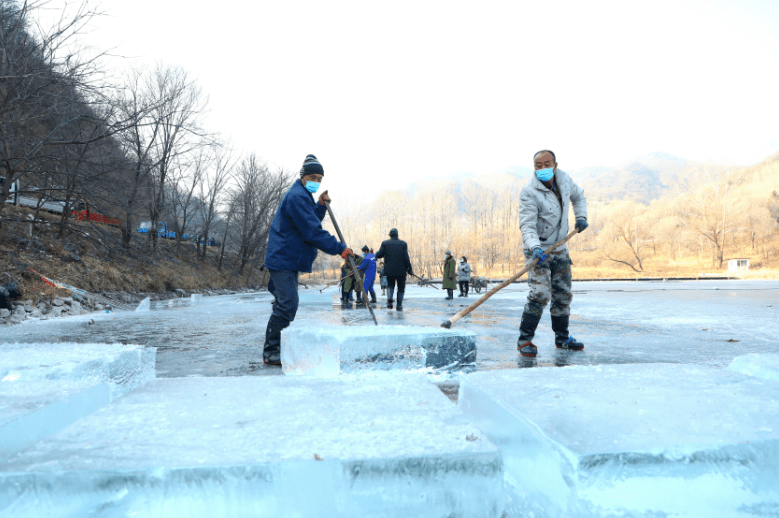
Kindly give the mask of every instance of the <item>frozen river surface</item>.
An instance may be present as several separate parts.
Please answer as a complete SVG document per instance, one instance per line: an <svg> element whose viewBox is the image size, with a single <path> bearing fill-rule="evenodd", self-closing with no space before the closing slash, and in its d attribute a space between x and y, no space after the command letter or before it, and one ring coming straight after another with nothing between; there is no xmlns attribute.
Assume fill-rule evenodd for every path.
<svg viewBox="0 0 779 518"><path fill-rule="evenodd" d="M456 328L472 330L477 336L477 370L557 366L664 362L726 367L736 356L752 353L779 353L779 281L723 281L627 282L575 282L570 332L587 346L583 352L556 351L547 310L534 341L540 350L537 359L522 358L516 350L519 323L527 292L526 284L513 284L456 324ZM152 304L150 311L98 314L19 325L2 329L4 342L63 342L140 344L157 348L157 377L279 375L282 369L262 366L262 344L272 298L267 292L252 294L167 301ZM383 296L375 311L379 324L434 327L478 298L476 294L446 302L440 290L415 286L408 289L403 312L385 309ZM318 289L301 289L301 304L295 325L308 324L331 326L373 325L366 308L345 308L333 303L337 292L333 287L320 294Z"/></svg>

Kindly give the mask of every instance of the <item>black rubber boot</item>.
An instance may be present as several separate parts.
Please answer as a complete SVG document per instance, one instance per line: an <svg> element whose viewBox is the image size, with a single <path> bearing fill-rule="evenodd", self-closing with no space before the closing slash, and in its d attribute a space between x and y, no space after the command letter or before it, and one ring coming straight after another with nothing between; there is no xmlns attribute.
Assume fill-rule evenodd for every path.
<svg viewBox="0 0 779 518"><path fill-rule="evenodd" d="M400 311L404 310L402 305L404 296L404 292L398 292L397 303L396 311Z"/></svg>
<svg viewBox="0 0 779 518"><path fill-rule="evenodd" d="M377 303L376 295L375 292L371 292L371 303Z"/></svg>
<svg viewBox="0 0 779 518"><path fill-rule="evenodd" d="M531 314L526 309L523 314L520 326L520 334L517 347L520 352L523 356L536 356L537 352L537 348L532 342L535 332L540 321L540 315Z"/></svg>
<svg viewBox="0 0 779 518"><path fill-rule="evenodd" d="M447 298L446 296L445 300L452 300L453 298L453 290L449 289L447 289Z"/></svg>
<svg viewBox="0 0 779 518"><path fill-rule="evenodd" d="M387 308L392 310L393 306L393 302L394 288L388 288Z"/></svg>
<svg viewBox="0 0 779 518"><path fill-rule="evenodd" d="M272 315L269 320L266 330L266 338L263 350L263 360L265 364L272 365L281 365L280 356L280 349L281 331L289 325L289 324Z"/></svg>
<svg viewBox="0 0 779 518"><path fill-rule="evenodd" d="M584 344L580 343L574 338L569 336L569 316L551 316L552 328L555 334L555 344L558 349L581 350L584 348Z"/></svg>

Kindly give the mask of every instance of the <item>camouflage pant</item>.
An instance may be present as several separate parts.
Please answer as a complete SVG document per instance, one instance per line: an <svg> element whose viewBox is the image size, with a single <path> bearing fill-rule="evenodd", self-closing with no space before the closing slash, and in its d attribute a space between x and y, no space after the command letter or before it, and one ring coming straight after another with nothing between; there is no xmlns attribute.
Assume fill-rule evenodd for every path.
<svg viewBox="0 0 779 518"><path fill-rule="evenodd" d="M555 316L570 316L570 306L572 299L572 272L571 267L572 263L567 249L550 253L544 262L530 270L528 278L529 288L528 300L524 309L526 313L540 317L545 306L551 301L550 315ZM531 253L526 251L526 263L530 262Z"/></svg>

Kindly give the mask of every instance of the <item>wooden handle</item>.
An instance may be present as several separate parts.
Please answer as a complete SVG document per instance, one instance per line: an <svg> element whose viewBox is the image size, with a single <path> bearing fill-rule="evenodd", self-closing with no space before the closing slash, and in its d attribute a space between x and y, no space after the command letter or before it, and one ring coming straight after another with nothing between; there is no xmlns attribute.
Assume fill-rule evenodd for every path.
<svg viewBox="0 0 779 518"><path fill-rule="evenodd" d="M346 243L342 233L335 219L329 203L328 201L323 200L331 220L338 235L341 242L346 245ZM359 287L359 291L362 291L365 296L365 304L371 315L376 326L379 326L374 313L367 299L367 293L365 293L364 288L361 282L357 282L360 276L355 275L355 284ZM352 274L358 271L356 265L352 256L347 256L352 270Z"/></svg>
<svg viewBox="0 0 779 518"><path fill-rule="evenodd" d="M537 265L538 259L534 260L523 269L492 289L472 304L459 312L443 323L442 322L441 327L448 328L465 316L477 308L496 293L519 278L531 269ZM573 229L563 240L556 242L543 253L548 254L558 247L564 244L579 232Z"/></svg>

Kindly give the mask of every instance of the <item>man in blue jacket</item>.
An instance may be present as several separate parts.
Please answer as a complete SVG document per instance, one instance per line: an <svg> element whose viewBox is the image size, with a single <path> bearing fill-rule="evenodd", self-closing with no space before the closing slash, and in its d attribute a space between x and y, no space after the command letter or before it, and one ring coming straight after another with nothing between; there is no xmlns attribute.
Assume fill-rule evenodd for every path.
<svg viewBox="0 0 779 518"><path fill-rule="evenodd" d="M364 271L364 290L366 297L366 305L367 303L367 294L370 293L371 297L371 303L377 303L376 296L373 286L375 281L376 269L376 260L375 256L366 245L360 250L365 254L362 263L358 266L358 270Z"/></svg>
<svg viewBox="0 0 779 518"><path fill-rule="evenodd" d="M280 365L280 349L281 331L294 320L298 307L298 278L300 272L310 273L319 249L331 255L352 256L354 252L322 228L321 223L327 212L324 201L331 201L326 190L319 196L318 203L314 201L313 194L317 192L324 175L323 168L314 155L308 155L300 171L300 180L295 182L285 195L277 210L271 226L265 261L265 266L270 272L269 290L275 297L272 313L267 325L263 356L264 364Z"/></svg>

